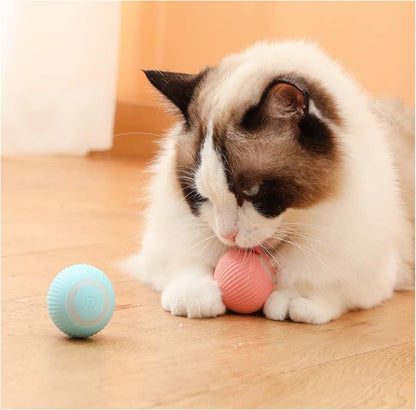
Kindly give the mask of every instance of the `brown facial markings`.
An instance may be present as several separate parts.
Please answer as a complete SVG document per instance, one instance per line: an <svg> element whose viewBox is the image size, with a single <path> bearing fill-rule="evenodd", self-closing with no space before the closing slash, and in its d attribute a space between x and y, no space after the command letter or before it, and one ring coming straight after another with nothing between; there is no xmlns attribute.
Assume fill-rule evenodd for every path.
<svg viewBox="0 0 416 410"><path fill-rule="evenodd" d="M185 199L193 214L198 216L200 206L206 199L199 194L195 186L195 174L200 164L200 153L204 139L204 129L203 131L202 123L198 128L194 128L191 132L180 134L176 144L176 177Z"/></svg>
<svg viewBox="0 0 416 410"><path fill-rule="evenodd" d="M259 102L255 107L237 101L227 114L215 119L213 134L214 146L224 166L230 191L235 194L239 207L246 201L251 202L257 211L267 217L275 217L288 208L305 208L336 194L339 176L342 169L342 157L334 134L327 122L342 126L335 102L318 82L307 81L294 75L285 75L274 81L265 89ZM204 94L204 88L209 86L205 78L202 87L198 87L198 94L188 105L188 126L178 138L176 153L176 173L178 182L184 197L194 215L198 215L200 206L206 200L196 190L194 176L200 164L200 153L207 131L207 125L202 117L200 104L204 102L199 96ZM308 104L312 100L324 119L308 113ZM247 195L251 188L259 185L258 193Z"/></svg>
<svg viewBox="0 0 416 410"><path fill-rule="evenodd" d="M144 72L151 84L156 88L178 108L183 116L184 122L181 124L182 130L178 137L176 149L176 173L177 181L188 204L192 212L197 216L200 204L205 200L197 191L195 187L194 176L199 163L199 154L204 134L200 131L203 126L200 122L194 105L195 96L199 93L205 82L211 68L208 67L197 74L189 74L173 72L167 72L155 70L145 70Z"/></svg>
<svg viewBox="0 0 416 410"><path fill-rule="evenodd" d="M310 97L314 102L317 108L325 117L336 125L342 128L344 124L343 120L339 114L336 101L327 92L322 84L315 80L312 80L308 82L309 93Z"/></svg>
<svg viewBox="0 0 416 410"><path fill-rule="evenodd" d="M326 96L325 91L318 90L316 83L311 94L305 80L297 81L297 86L291 86L286 83L272 84L263 95L258 105L247 110L240 115L241 120L230 126L217 128L227 131L214 134L214 143L217 149L226 160L230 190L236 195L237 202L250 201L256 209L266 217L275 217L288 208L305 208L332 196L337 192L339 176L342 168L342 158L335 136L326 122L308 113L306 99L321 92L324 97L313 100L319 111L329 109L321 114L326 118L332 118L341 124L342 122L331 99ZM259 193L248 197L242 192L259 183ZM247 122L247 115L251 116L248 128L244 129ZM232 116L238 118L237 111Z"/></svg>
<svg viewBox="0 0 416 410"><path fill-rule="evenodd" d="M270 92L270 88L274 87L277 84L291 84L303 93L307 100L312 100L317 108L327 120L340 127L343 127L343 120L340 116L337 108L337 104L333 97L328 93L323 85L318 81L314 79L305 79L295 73L288 73L280 75L270 82L269 86L266 87L259 101L258 106L261 106L265 101ZM251 115L256 111L254 106L246 107L247 111L251 111ZM236 107L237 109L236 115L240 114L240 107Z"/></svg>
<svg viewBox="0 0 416 410"><path fill-rule="evenodd" d="M340 162L337 154L319 156L311 154L300 146L290 143L286 138L282 141L272 141L255 148L248 145L257 143L252 141L242 143L236 151L235 144L227 145L228 161L230 168L229 174L232 181L229 185L231 190L236 196L238 202L245 200L253 203L254 207L266 217L275 217L288 208L304 208L310 206L334 195L337 189L337 177L340 171ZM259 183L259 192L253 196L248 196L243 193Z"/></svg>

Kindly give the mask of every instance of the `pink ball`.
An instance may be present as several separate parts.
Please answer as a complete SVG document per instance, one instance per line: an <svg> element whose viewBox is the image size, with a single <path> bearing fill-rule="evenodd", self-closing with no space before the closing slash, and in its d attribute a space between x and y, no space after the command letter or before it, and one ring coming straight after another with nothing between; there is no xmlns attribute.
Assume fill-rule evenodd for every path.
<svg viewBox="0 0 416 410"><path fill-rule="evenodd" d="M268 259L260 250L246 250L234 248L222 256L217 265L214 272L214 278L217 282L222 293L223 302L228 309L238 313L252 313L262 308L265 302L275 287L276 281L276 276L275 271Z"/></svg>

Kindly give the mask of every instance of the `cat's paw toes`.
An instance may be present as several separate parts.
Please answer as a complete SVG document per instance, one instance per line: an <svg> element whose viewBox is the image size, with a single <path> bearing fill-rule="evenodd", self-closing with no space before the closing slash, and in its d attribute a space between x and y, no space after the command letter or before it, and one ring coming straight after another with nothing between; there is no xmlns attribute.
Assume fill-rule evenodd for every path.
<svg viewBox="0 0 416 410"><path fill-rule="evenodd" d="M181 316L185 316L191 318L216 317L225 313L226 308L222 301L222 296L217 284L212 278L206 277L195 277L191 278L185 277L179 277L169 284L162 293L162 306L164 310L169 311L174 315Z"/></svg>
<svg viewBox="0 0 416 410"><path fill-rule="evenodd" d="M329 307L325 304L320 303L319 301L301 297L297 297L291 300L289 308L289 316L291 320L295 322L299 322L315 324L321 324L330 321L333 317L332 313Z"/></svg>
<svg viewBox="0 0 416 410"><path fill-rule="evenodd" d="M267 318L273 320L282 321L286 319L288 315L289 308L290 302L290 298L287 292L278 290L279 291L273 291L266 301L263 308L263 312Z"/></svg>

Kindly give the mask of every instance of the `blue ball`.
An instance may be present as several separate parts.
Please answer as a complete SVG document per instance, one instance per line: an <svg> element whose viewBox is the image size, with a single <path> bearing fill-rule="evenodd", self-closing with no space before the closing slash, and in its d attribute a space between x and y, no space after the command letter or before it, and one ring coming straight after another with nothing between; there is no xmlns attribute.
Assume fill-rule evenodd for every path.
<svg viewBox="0 0 416 410"><path fill-rule="evenodd" d="M85 264L76 264L68 267L59 273L52 282L48 291L47 300L48 312L53 322L61 331L70 336L76 338L86 338L95 334L102 330L110 320L114 311L115 301L114 289L110 280L102 271L93 266Z"/></svg>

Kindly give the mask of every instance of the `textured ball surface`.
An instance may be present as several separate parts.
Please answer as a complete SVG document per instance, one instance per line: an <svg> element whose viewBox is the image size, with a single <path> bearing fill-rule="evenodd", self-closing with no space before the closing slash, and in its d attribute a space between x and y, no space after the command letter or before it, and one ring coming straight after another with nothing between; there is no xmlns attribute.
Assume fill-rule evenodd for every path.
<svg viewBox="0 0 416 410"><path fill-rule="evenodd" d="M114 310L115 300L114 290L111 282L107 276L100 270L91 265L83 264L77 264L66 268L57 275L50 286L47 297L48 312L54 324L63 332L72 337L79 338L85 338L94 335L103 329L107 324L111 318Z"/></svg>
<svg viewBox="0 0 416 410"><path fill-rule="evenodd" d="M245 250L234 248L226 253L219 261L214 272L214 278L217 282L222 293L223 302L228 309L238 313L252 313L262 308L266 300L273 290L276 282L276 277L274 270L266 256L261 251Z"/></svg>

